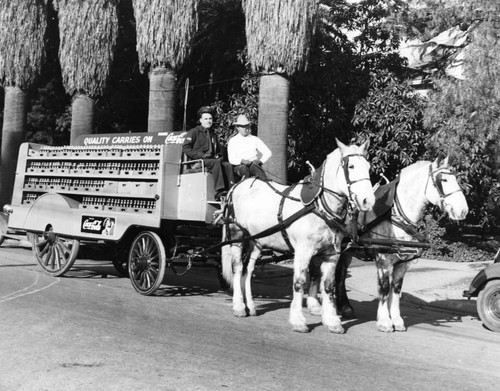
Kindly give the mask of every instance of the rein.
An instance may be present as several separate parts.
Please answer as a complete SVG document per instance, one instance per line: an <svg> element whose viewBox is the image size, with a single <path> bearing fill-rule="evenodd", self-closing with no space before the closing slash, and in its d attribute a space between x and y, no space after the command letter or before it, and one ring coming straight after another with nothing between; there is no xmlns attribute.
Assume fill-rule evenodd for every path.
<svg viewBox="0 0 500 391"><path fill-rule="evenodd" d="M381 222L387 219L391 221L391 223L404 231L408 234L415 238L420 242L427 242L428 239L426 234L422 234L419 228L423 225L414 222L408 217L404 211L396 189L393 208L394 207L397 213L398 214L391 213L390 209L385 213L364 227L363 232L359 234L361 235L365 233ZM432 168L432 164L430 164L428 177L424 193L427 194L427 188L430 180L436 189L440 198L440 207L444 208L446 198L455 193L461 191L460 189L447 194L444 193L442 183L442 173L453 174L449 168L439 168L433 171ZM412 256L403 258L400 256L400 262L410 261L420 256L423 249L420 249L417 254Z"/></svg>
<svg viewBox="0 0 500 391"><path fill-rule="evenodd" d="M292 252L293 248L286 231L286 228L303 216L311 212L322 219L330 228L342 232L345 236L352 237L352 235L345 227L343 222L347 213L344 206L341 216L332 209L325 198L325 193L335 196L341 202L348 198L350 202L354 203L351 185L358 182L371 179L365 177L351 181L349 174L349 157L361 156L365 159L367 158L362 154L354 154L343 157L337 171L342 167L344 171L344 175L348 188L349 196L347 197L333 190L328 188L323 185L324 169L322 169L321 178L321 183L316 185L321 189L318 199L315 202L308 205L293 214L287 218L283 220L283 209L286 198L296 202L302 202L299 198L293 197L288 194L298 185L303 183L294 184L281 191L272 186L270 182L255 178L254 180L260 180L265 183L277 194L281 196L277 218L279 223L255 235L246 236L242 239L227 240L215 246L211 247L196 254L201 255L219 247L240 242L245 242L262 238L281 231L284 241ZM224 220L227 226L230 222L236 225L245 232L247 231L233 219L230 221L228 212ZM227 200L231 203L232 190ZM230 205L225 210L229 211Z"/></svg>

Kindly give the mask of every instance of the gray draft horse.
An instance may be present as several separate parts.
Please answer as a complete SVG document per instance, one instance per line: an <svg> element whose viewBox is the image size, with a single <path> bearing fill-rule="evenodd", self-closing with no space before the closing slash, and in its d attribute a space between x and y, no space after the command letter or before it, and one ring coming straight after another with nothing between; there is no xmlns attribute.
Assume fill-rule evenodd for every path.
<svg viewBox="0 0 500 391"><path fill-rule="evenodd" d="M307 185L302 182L289 187L272 182L267 182L251 178L243 180L232 189L228 196L228 206L231 210L223 238L243 241L222 247L222 260L223 276L233 287L233 314L237 316L256 315L256 310L251 287L251 279L255 264L264 248L282 252L293 250L294 256L293 297L290 310L289 320L295 332L309 332L302 310L304 290L308 280L308 272L311 259L322 261L321 267L322 323L333 333L344 333L334 302L334 287L335 267L344 233L330 223L345 210L347 202L352 202L358 210L367 211L371 209L375 200L369 176L370 165L366 158L369 141L360 146L353 145L347 146L337 140L338 148L328 155L321 169L321 193L315 201L313 209L277 232L264 237L248 240L243 239L274 227L280 222L301 211L304 207L300 200L301 189ZM244 246L242 242L246 242L247 246L248 263L245 270L242 254Z"/></svg>
<svg viewBox="0 0 500 391"><path fill-rule="evenodd" d="M407 241L415 241L421 238L417 228L423 217L425 209L429 204L437 206L453 220L464 220L468 212L467 202L446 157L444 160L438 159L432 162L428 161L419 161L403 169L400 174L398 179L385 186L387 191L391 185L395 190L394 201L385 218L380 219L376 213L380 198L379 194L384 192L376 192L377 201L372 211L361 212L358 217L358 224L370 228L361 238L383 239ZM400 297L404 276L409 267L410 261L416 257L406 257L396 253L379 253L374 255L377 270L379 302L377 316L377 326L379 330L384 332L407 331L400 313ZM355 253L344 251L340 257L337 265L336 276L336 286L337 305L344 317L354 317L354 311L348 299L345 286L345 281L348 268ZM366 258L366 254L358 254L362 258ZM370 226L371 221L376 224Z"/></svg>

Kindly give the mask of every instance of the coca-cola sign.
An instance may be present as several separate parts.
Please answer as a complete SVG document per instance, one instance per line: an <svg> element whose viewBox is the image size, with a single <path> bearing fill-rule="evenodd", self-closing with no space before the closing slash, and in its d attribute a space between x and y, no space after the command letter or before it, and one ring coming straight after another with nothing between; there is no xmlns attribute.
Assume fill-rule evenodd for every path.
<svg viewBox="0 0 500 391"><path fill-rule="evenodd" d="M181 132L183 133L167 133L165 140L165 144L183 144L185 138L186 132Z"/></svg>
<svg viewBox="0 0 500 391"><path fill-rule="evenodd" d="M81 232L86 233L97 234L101 235L108 236L114 235L115 218L104 217L96 216L87 216L83 215L81 222Z"/></svg>
<svg viewBox="0 0 500 391"><path fill-rule="evenodd" d="M75 144L85 146L90 148L95 147L112 146L141 147L151 145L182 145L186 136L186 132L157 132L135 133L101 134L97 135L93 134L89 135L88 134L79 136Z"/></svg>

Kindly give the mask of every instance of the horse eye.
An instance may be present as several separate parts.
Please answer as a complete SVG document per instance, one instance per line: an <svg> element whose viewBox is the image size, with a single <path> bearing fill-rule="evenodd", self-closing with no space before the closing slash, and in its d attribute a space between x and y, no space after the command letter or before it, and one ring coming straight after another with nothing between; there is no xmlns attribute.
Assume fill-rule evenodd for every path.
<svg viewBox="0 0 500 391"><path fill-rule="evenodd" d="M349 169L354 169L354 165L351 164L349 165L348 166Z"/></svg>

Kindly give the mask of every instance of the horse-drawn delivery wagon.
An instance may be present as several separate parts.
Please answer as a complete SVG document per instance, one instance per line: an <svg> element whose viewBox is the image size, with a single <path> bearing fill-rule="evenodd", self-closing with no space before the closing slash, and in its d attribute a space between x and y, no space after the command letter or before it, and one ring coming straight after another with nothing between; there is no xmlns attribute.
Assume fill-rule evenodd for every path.
<svg viewBox="0 0 500 391"><path fill-rule="evenodd" d="M183 160L182 149L184 132L86 135L79 138L75 146L56 147L27 143L21 144L12 201L4 210L8 215L8 230L15 233L25 232L33 247L34 256L45 272L60 277L73 266L81 245L104 245L115 249L113 263L120 272L126 266L133 286L140 294L151 295L162 284L167 266L200 264L219 265L218 254L191 257L192 252L221 241L221 226L211 224L219 207L219 203L214 201L212 176L202 170L190 170L192 162Z"/></svg>

